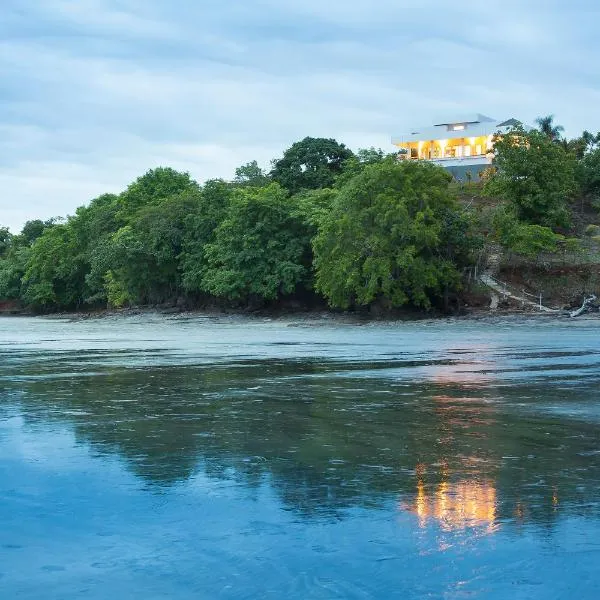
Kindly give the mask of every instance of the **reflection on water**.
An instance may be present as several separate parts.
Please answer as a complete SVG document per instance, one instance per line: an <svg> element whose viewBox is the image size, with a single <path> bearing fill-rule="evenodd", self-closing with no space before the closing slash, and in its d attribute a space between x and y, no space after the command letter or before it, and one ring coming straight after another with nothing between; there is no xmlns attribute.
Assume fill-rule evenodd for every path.
<svg viewBox="0 0 600 600"><path fill-rule="evenodd" d="M3 536L0 542L0 583L12 597L45 598L167 597L382 598L447 598L507 598L519 589L523 598L594 597L600 550L600 329L597 325L432 323L367 327L226 321L110 320L74 323L25 319L0 322L5 337L0 342L0 514Z"/></svg>
<svg viewBox="0 0 600 600"><path fill-rule="evenodd" d="M434 382L441 386L460 386L464 388L471 388L484 387L489 384L495 379L494 374L496 370L500 368L502 357L497 354L489 344L467 342L462 343L460 349L447 348L448 355L460 359L450 363L436 365L432 372L431 377Z"/></svg>
<svg viewBox="0 0 600 600"><path fill-rule="evenodd" d="M420 464L416 466L417 479L415 500L411 504L401 503L401 508L405 508L417 516L420 526L424 527L433 520L444 530L457 530L476 527L483 528L490 533L496 530L496 504L497 500L495 484L491 481L485 481L465 480L457 482L442 481L434 490L428 491L423 479L425 465Z"/></svg>

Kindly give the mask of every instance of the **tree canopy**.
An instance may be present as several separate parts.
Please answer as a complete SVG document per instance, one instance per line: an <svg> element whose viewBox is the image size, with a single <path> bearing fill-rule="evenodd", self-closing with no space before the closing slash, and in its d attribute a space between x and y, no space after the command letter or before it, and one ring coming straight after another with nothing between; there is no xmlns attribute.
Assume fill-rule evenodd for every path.
<svg viewBox="0 0 600 600"><path fill-rule="evenodd" d="M390 160L370 165L339 190L331 211L322 221L314 241L316 285L333 307L347 308L356 305L361 306L380 300L392 307L399 307L409 303L426 308L459 285L460 275L457 264L452 261L452 247L467 233L461 226L458 231L451 230L447 219L448 213L459 209L449 189L451 177L444 169L426 163L408 162L400 164Z"/></svg>
<svg viewBox="0 0 600 600"><path fill-rule="evenodd" d="M495 165L497 170L487 183L487 191L506 200L514 207L520 219L529 223L552 227L563 227L569 225L568 203L575 194L577 185L575 180L576 164L575 157L561 145L556 143L544 133L535 130L527 132L520 128L516 128L509 134L497 139L495 146Z"/></svg>
<svg viewBox="0 0 600 600"><path fill-rule="evenodd" d="M554 115L549 115L537 118L536 121L539 131L549 139L552 141L560 141L562 133L564 132L564 128L562 125L558 125L554 123Z"/></svg>
<svg viewBox="0 0 600 600"><path fill-rule="evenodd" d="M578 176L583 192L592 198L596 202L600 201L600 147L595 147L592 150L584 154L579 164Z"/></svg>
<svg viewBox="0 0 600 600"><path fill-rule="evenodd" d="M234 182L240 185L245 185L259 187L266 185L270 182L270 178L264 170L260 168L256 160L255 160L236 168Z"/></svg>
<svg viewBox="0 0 600 600"><path fill-rule="evenodd" d="M307 228L299 218L294 216L285 191L277 183L261 188L246 188L235 193L223 220L216 229L214 241L204 246L207 265L201 285L205 291L216 296L239 302L255 304L293 293L306 274L306 268L302 260L310 243Z"/></svg>
<svg viewBox="0 0 600 600"><path fill-rule="evenodd" d="M333 186L336 176L342 173L345 162L354 155L346 146L332 139L306 137L302 140L293 144L290 148L285 151L283 157L274 162L270 177L292 194L308 189L326 188Z"/></svg>

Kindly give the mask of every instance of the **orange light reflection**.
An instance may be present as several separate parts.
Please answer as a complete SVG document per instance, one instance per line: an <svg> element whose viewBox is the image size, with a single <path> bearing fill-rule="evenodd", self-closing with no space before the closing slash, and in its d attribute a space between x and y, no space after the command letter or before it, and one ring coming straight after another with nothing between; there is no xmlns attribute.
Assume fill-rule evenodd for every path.
<svg viewBox="0 0 600 600"><path fill-rule="evenodd" d="M492 482L466 481L455 483L443 482L438 485L435 491L429 495L423 482L419 477L417 484L417 492L414 502L403 507L417 516L421 527L425 527L429 521L436 521L445 530L449 531L463 529L470 527L484 527L490 532L495 531L497 527L496 520L496 509L497 501L496 490Z"/></svg>

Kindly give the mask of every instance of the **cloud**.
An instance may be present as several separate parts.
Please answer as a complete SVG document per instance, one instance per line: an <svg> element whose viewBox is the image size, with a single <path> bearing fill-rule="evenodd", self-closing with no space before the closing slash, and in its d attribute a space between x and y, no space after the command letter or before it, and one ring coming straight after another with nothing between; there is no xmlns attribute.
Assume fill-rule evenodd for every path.
<svg viewBox="0 0 600 600"><path fill-rule="evenodd" d="M600 79L596 66L600 53L595 27L600 11L596 1L573 0L568 5L551 0L469 2L380 0L202 0L180 0L176 5L155 0L4 0L0 25L0 74L3 84L0 96L0 222L18 230L26 219L71 214L75 208L102 192L118 192L147 169L163 164L186 170L201 181L213 177L230 177L237 165L255 159L265 166L293 142L307 135L334 137L354 148L374 145L388 149L391 134L428 123L441 114L481 112L500 118L515 116L530 122L540 114L554 113L570 134L600 129L597 107Z"/></svg>

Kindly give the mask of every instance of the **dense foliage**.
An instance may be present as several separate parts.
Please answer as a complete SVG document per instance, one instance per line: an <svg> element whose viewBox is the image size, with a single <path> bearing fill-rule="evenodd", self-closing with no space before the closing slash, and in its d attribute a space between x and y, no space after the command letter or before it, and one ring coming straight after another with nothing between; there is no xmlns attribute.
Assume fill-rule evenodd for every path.
<svg viewBox="0 0 600 600"><path fill-rule="evenodd" d="M520 219L529 223L552 227L569 225L568 202L574 197L576 190L575 176L576 158L561 145L556 143L550 135L536 130L526 132L522 129L517 128L509 135L501 137L495 144L497 173L488 181L488 191L508 201L515 209Z"/></svg>
<svg viewBox="0 0 600 600"><path fill-rule="evenodd" d="M314 189L330 187L334 184L336 175L338 175L343 171L344 163L353 156L352 152L342 144L332 139L316 138L307 137L303 140L295 143L286 151L281 159L274 161L271 177L293 194L305 189Z"/></svg>
<svg viewBox="0 0 600 600"><path fill-rule="evenodd" d="M354 305L368 305L378 300L394 308L411 302L414 306L429 307L434 300L459 285L461 260L453 260L463 253L454 251L467 239L468 221L460 219L460 208L449 192L450 175L439 167L415 162L396 163L392 159L367 167L342 187L329 212L323 220L314 241L316 285L332 306L347 308Z"/></svg>
<svg viewBox="0 0 600 600"><path fill-rule="evenodd" d="M494 171L487 174L485 188L498 202L489 220L456 198L457 187L446 170L420 161L401 162L373 148L353 152L333 139L307 138L292 145L267 173L254 160L238 168L232 181L210 180L199 186L188 174L168 168L153 168L117 195L105 194L80 207L68 219L30 220L17 235L0 226L0 302L14 302L38 311L175 303L191 306L217 304L241 307L259 307L288 300L308 300L343 309L376 306L387 309L408 305L427 309L433 306L446 307L460 288L463 274L475 263L485 236L526 257L564 247L571 199L577 196L600 200L600 137L585 133L574 141L561 138L561 129L549 117L539 120L540 131L516 130L497 141Z"/></svg>
<svg viewBox="0 0 600 600"><path fill-rule="evenodd" d="M306 267L302 261L310 242L305 224L292 214L292 207L283 189L276 182L262 188L249 188L235 193L223 220L215 230L214 241L206 245L204 249L207 266L202 283L204 290L212 295L230 300L255 303L261 300L274 300L281 296L292 294L305 275Z"/></svg>
<svg viewBox="0 0 600 600"><path fill-rule="evenodd" d="M583 156L578 169L578 174L583 193L589 196L599 209L600 207L600 147L594 147Z"/></svg>

